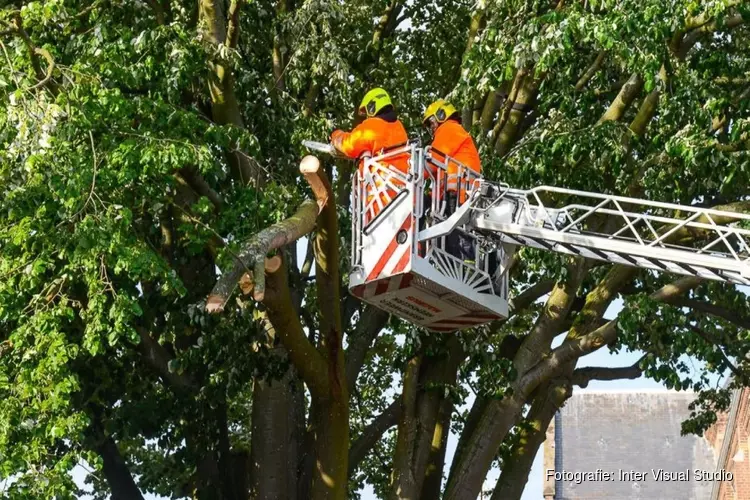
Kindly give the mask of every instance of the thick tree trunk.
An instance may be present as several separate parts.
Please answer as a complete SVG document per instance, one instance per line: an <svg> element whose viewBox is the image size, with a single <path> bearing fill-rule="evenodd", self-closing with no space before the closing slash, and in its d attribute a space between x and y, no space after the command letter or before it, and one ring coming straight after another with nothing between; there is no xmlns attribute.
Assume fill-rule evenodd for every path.
<svg viewBox="0 0 750 500"><path fill-rule="evenodd" d="M524 376L531 368L537 365L564 323L572 307L577 287L585 273L586 268L581 261L574 260L569 264L570 271L569 278L563 282L556 283L539 318L515 354L513 360L519 376L512 386L512 393L499 400L489 400L478 417L472 408L471 428L463 431L471 433L459 443L460 447L457 451L444 499L469 499L474 500L481 490L484 479L503 441L512 427L520 421L525 403L529 395L538 384L538 379Z"/></svg>
<svg viewBox="0 0 750 500"><path fill-rule="evenodd" d="M324 499L344 500L347 495L348 474L349 414L348 401L337 398L320 403L313 403L312 418L314 422L315 450L316 463L313 471L312 490L310 498L315 500Z"/></svg>
<svg viewBox="0 0 750 500"><path fill-rule="evenodd" d="M251 497L260 499L271 498L282 498L292 500L297 499L297 487L299 454L299 445L302 439L296 407L303 397L302 389L297 382L296 371L291 365L282 378L276 381L256 380L253 393L251 461Z"/></svg>
<svg viewBox="0 0 750 500"><path fill-rule="evenodd" d="M411 467L414 460L413 444L416 439L417 427L416 412L417 389L421 360L418 356L409 360L403 376L403 386L401 399L402 409L402 415L398 428L398 435L393 463L393 469L391 479L391 490L390 499L395 500L406 498L416 498L417 493L416 482Z"/></svg>
<svg viewBox="0 0 750 500"><path fill-rule="evenodd" d="M448 481L450 483L454 481L458 462L458 457L462 456L470 438L473 434L486 407L489 402L487 399L481 396L477 396L470 410L457 444L453 460L449 474Z"/></svg>
<svg viewBox="0 0 750 500"><path fill-rule="evenodd" d="M442 352L434 357L425 357L420 360L417 379L404 384L403 404L404 408L400 425L396 454L394 458L394 472L391 497L401 499L428 498L423 491L427 481L432 491L439 491L440 481L442 474L442 466L451 414L453 408L446 390L456 383L458 368L464 357L464 352L459 339L455 335L448 338L441 348ZM411 364L405 377L413 377L414 368Z"/></svg>
<svg viewBox="0 0 750 500"><path fill-rule="evenodd" d="M444 500L475 500L480 493L486 474L498 452L499 445L505 438L510 430L521 418L525 399L520 395L515 394L498 401L494 400L490 401L484 410L460 455L456 455L454 465L445 491Z"/></svg>
<svg viewBox="0 0 750 500"><path fill-rule="evenodd" d="M430 453L426 470L425 471L425 478L420 497L421 500L430 500L440 498L445 460L447 440L450 432L450 425L454 409L454 405L450 398L442 398L438 412L437 423L434 428L433 437L430 448Z"/></svg>
<svg viewBox="0 0 750 500"><path fill-rule="evenodd" d="M340 303L339 244L336 200L329 180L316 163L301 167L314 191L326 193L317 222L317 230L313 241L316 265L316 282L320 313L318 352L321 356L326 370L325 374L317 377L323 380L316 391L311 390L313 400L312 409L312 419L314 428L316 467L313 478L311 499L345 499L347 494L349 439L349 401L344 358L342 321ZM294 364L299 368L303 361Z"/></svg>
<svg viewBox="0 0 750 500"><path fill-rule="evenodd" d="M501 474L494 491L491 500L519 500L526 486L531 468L540 446L545 441L547 429L554 415L571 394L569 384L563 381L557 381L543 389L535 399L525 420L529 427L521 430L518 443L513 447L510 457L504 462Z"/></svg>
<svg viewBox="0 0 750 500"><path fill-rule="evenodd" d="M122 457L114 440L110 437L105 437L103 441L96 446L97 453L102 457L104 473L112 494L112 500L144 500L131 474L127 465Z"/></svg>

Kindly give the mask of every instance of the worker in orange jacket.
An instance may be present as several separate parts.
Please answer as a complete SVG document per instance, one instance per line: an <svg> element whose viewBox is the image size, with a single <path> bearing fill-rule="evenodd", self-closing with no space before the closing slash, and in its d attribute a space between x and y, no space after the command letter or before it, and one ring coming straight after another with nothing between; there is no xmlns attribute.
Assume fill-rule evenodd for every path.
<svg viewBox="0 0 750 500"><path fill-rule="evenodd" d="M358 110L359 114L367 117L350 132L335 130L331 136L331 142L334 147L349 158L357 159L366 153L375 156L404 145L408 142L408 136L403 124L399 121L390 97L383 88L374 88L365 95ZM374 189L381 190L381 202L385 205L389 199L393 199L397 193L393 188L384 188L386 179L371 167L370 173L374 173L375 186L369 186L367 196L367 206L372 202L375 196ZM409 153L403 153L386 160L388 164L397 170L406 174L409 168ZM372 220L380 211L378 204L374 203L371 210L366 211L364 224ZM404 186L399 180L391 177L391 183L397 186ZM364 167L364 161L360 161L359 167L361 175Z"/></svg>
<svg viewBox="0 0 750 500"><path fill-rule="evenodd" d="M432 137L431 151L433 158L443 163L449 158L446 171L431 169L434 177L440 181L439 191L436 195L440 201L445 193L446 205L445 215L450 216L466 199L471 180L462 170L458 163L450 160L455 160L477 174L481 174L481 163L475 143L470 135L461 124L459 111L447 101L440 99L428 106L424 114L423 124L429 131ZM459 231L455 231L446 237L446 249L450 254L462 259L469 264L475 264L474 241Z"/></svg>

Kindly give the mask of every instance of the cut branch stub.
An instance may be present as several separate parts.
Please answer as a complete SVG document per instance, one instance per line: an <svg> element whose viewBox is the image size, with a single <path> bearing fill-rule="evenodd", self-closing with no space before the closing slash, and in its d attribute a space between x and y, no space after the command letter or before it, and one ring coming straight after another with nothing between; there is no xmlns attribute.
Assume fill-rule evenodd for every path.
<svg viewBox="0 0 750 500"><path fill-rule="evenodd" d="M310 155L306 155L302 160L300 164L300 171L303 175L310 186L312 190L318 205L319 214L328 201L329 197L328 192L328 187L325 179L320 172L320 162L317 157Z"/></svg>
<svg viewBox="0 0 750 500"><path fill-rule="evenodd" d="M253 278L250 274L246 272L240 279L239 286L243 294L243 295L247 295L253 292L254 288L254 283Z"/></svg>

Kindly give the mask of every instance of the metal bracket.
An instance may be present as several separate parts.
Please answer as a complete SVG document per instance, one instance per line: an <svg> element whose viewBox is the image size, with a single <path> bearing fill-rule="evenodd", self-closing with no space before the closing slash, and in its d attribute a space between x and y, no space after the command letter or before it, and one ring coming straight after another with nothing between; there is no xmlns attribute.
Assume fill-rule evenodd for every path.
<svg viewBox="0 0 750 500"><path fill-rule="evenodd" d="M445 220L426 229L419 232L418 241L424 241L448 235L456 228L467 223L471 217L471 207L473 203L473 200L469 200L462 205L449 217Z"/></svg>

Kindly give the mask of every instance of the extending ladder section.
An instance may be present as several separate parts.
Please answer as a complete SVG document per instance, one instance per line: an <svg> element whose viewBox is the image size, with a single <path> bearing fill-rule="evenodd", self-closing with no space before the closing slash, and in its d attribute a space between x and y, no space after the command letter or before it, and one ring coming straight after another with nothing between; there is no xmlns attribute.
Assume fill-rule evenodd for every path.
<svg viewBox="0 0 750 500"><path fill-rule="evenodd" d="M750 215L625 197L543 186L527 190L512 189L506 186L487 186L474 196L472 209L471 226L485 232L507 244L529 246L619 264L746 285L750 284Z"/></svg>

